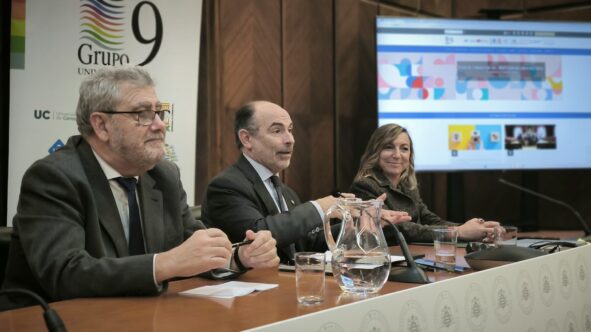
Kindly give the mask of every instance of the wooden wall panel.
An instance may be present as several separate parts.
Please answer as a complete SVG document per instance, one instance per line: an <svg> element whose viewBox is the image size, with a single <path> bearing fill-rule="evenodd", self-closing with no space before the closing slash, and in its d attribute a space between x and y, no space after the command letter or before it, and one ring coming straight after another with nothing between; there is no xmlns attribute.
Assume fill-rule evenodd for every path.
<svg viewBox="0 0 591 332"><path fill-rule="evenodd" d="M286 182L295 190L303 200L313 199L329 194L333 186L334 156L334 131L333 46L333 0L300 0L298 1L283 1L283 85L284 107L289 112L294 123L294 134L296 142L291 165L285 173Z"/></svg>
<svg viewBox="0 0 591 332"><path fill-rule="evenodd" d="M221 77L220 86L222 102L219 109L218 126L220 130L220 149L226 153L220 154L221 168L225 168L235 162L239 153L235 145L233 122L235 111L245 102L262 99L281 104L281 5L280 0L242 0L238 7L236 1L228 0L220 0L220 17L219 21L221 53Z"/></svg>
<svg viewBox="0 0 591 332"><path fill-rule="evenodd" d="M579 212L586 222L591 226L591 171L587 170L555 170L553 171L543 171L539 172L539 181L538 188L539 192L570 204L575 210ZM543 200L539 200L538 204L539 208L540 223L540 227L546 228L567 229L580 228L578 220L572 211L565 207Z"/></svg>
<svg viewBox="0 0 591 332"><path fill-rule="evenodd" d="M590 4L581 8L570 10L565 10L551 13L543 11L541 12L530 12L508 16L508 19L521 20L533 20L546 21L550 20L555 21L570 21L587 22L591 21L591 2Z"/></svg>
<svg viewBox="0 0 591 332"><path fill-rule="evenodd" d="M196 201L201 203L206 186L211 178L236 161L239 154L234 137L234 113L243 103L253 100L268 100L282 104L281 11L281 0L242 0L238 2L230 0L205 0L204 5L204 35L202 39L202 56L201 71L207 73L207 77L201 76L200 82L197 157ZM202 162L203 157L208 162Z"/></svg>
<svg viewBox="0 0 591 332"><path fill-rule="evenodd" d="M342 191L348 191L359 166L359 161L370 135L377 126L377 89L375 50L375 18L378 12L378 6L370 2L361 2L357 0L341 0L335 10L336 23L335 28L335 98L337 144L336 149L338 164L336 168L336 179L335 186Z"/></svg>
<svg viewBox="0 0 591 332"><path fill-rule="evenodd" d="M502 177L508 181L517 183L521 183L521 179L520 172L509 172L505 174L499 171L478 171L474 172L464 172L464 190L465 210L464 217L466 220L474 217L480 217L491 220L497 220L506 223L523 225L525 221L520 220L521 216L520 212L521 192L500 183L498 179Z"/></svg>
<svg viewBox="0 0 591 332"><path fill-rule="evenodd" d="M9 100L10 92L10 49L11 7L12 1L4 1L0 6L0 106L4 111L0 113L0 200L0 226L6 226L8 218L12 218L14 216L7 216L7 201L8 171L9 131L9 111L10 104Z"/></svg>
<svg viewBox="0 0 591 332"><path fill-rule="evenodd" d="M220 70L218 59L219 53L218 4L216 0L205 0L203 3L199 71L197 127L195 190L195 201L198 206L202 202L205 188L210 179L218 173L219 167L219 141L220 133L217 127L217 109L220 102L219 75Z"/></svg>
<svg viewBox="0 0 591 332"><path fill-rule="evenodd" d="M359 159L371 134L377 125L377 112L375 46L375 15L411 16L482 17L478 12L481 8L518 7L531 4L538 6L561 4L561 0L527 0L522 2L483 0L416 0L383 1L371 0L204 0L204 30L201 67L199 108L197 189L196 196L200 196L210 178L235 161L238 152L234 145L232 124L234 111L243 102L255 99L267 99L281 104L291 113L295 126L296 145L291 167L285 174L286 182L298 192L302 199L311 199L328 194L332 188L347 190L358 168ZM455 177L443 172L418 174L424 201L436 213L444 218L456 212L450 210L455 199L461 199L464 217L478 216L520 224L524 209L532 209L541 228L578 228L575 216L565 208L541 201L527 202L528 198L514 189L502 185L496 181L501 176L518 183L533 178L539 191L572 204L586 220L591 220L591 170L562 170L558 171L512 171L504 173L496 171L468 172L459 173L462 179L461 198L448 196L449 181ZM590 21L589 9L578 10L529 13L521 17L537 19ZM418 4L420 11L407 9Z"/></svg>
<svg viewBox="0 0 591 332"><path fill-rule="evenodd" d="M450 17L452 13L452 7L453 1L445 0L384 0L380 1L374 0L365 0L363 1L372 2L378 4L384 8L381 15L413 16L440 17Z"/></svg>

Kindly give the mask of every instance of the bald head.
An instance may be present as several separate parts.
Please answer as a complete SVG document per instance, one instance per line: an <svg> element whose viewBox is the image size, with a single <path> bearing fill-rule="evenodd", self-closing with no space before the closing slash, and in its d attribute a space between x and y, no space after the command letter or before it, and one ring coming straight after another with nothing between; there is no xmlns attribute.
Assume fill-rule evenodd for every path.
<svg viewBox="0 0 591 332"><path fill-rule="evenodd" d="M276 173L288 167L295 142L292 133L293 124L288 112L278 105L267 101L255 101L244 105L236 113L235 127L237 146L241 149L243 153L265 166L274 173Z"/></svg>
<svg viewBox="0 0 591 332"><path fill-rule="evenodd" d="M260 125L256 122L255 112L256 110L271 111L276 110L274 111L283 112L289 116L285 110L278 105L268 101L252 101L245 104L240 107L237 111L235 115L235 138L236 144L239 149L242 149L243 146L239 136L239 132L242 128L252 134L256 134L258 132Z"/></svg>

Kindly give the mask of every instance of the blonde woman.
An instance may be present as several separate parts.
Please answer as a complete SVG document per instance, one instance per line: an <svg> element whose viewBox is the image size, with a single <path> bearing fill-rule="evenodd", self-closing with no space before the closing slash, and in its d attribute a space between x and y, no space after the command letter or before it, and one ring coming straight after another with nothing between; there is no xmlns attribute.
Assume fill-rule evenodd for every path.
<svg viewBox="0 0 591 332"><path fill-rule="evenodd" d="M351 188L350 192L363 199L371 199L386 195L384 202L384 209L409 213L411 221L401 222L397 225L409 242L432 242L433 238L431 230L432 226L447 226L456 227L461 240L472 241L489 240L495 234L494 228L501 228L499 223L495 221L486 221L480 218L473 218L461 224L444 220L428 209L421 199L416 178L414 164L414 153L412 140L406 129L396 124L387 124L378 128L372 135L360 162L360 167Z"/></svg>

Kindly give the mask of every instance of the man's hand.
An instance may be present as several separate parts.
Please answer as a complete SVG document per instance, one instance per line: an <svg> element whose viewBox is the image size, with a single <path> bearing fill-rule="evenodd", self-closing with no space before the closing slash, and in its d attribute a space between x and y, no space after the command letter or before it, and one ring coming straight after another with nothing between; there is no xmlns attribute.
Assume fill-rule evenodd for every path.
<svg viewBox="0 0 591 332"><path fill-rule="evenodd" d="M251 230L246 230L246 240L254 240L251 244L243 246L237 248L240 261L245 267L256 268L265 268L274 267L279 264L279 257L277 256L276 241L271 235L270 231L260 231L256 233Z"/></svg>
<svg viewBox="0 0 591 332"><path fill-rule="evenodd" d="M322 209L325 212L332 206L336 204L336 203L339 198L355 198L355 195L350 193L341 193L341 197L334 197L331 195L321 198L320 198L315 201Z"/></svg>
<svg viewBox="0 0 591 332"><path fill-rule="evenodd" d="M175 277L180 277L191 276L217 268L225 267L231 256L232 251L230 242L225 233L218 229L214 228L196 231L184 242L178 246L168 251L158 254L155 261L155 271L156 281L160 283L168 279Z"/></svg>

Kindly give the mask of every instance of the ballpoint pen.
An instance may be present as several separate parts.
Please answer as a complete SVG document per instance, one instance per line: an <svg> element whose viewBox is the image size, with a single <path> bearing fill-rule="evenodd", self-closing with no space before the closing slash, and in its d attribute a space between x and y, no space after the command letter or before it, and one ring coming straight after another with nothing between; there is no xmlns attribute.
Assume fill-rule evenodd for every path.
<svg viewBox="0 0 591 332"><path fill-rule="evenodd" d="M232 246L232 248L237 248L241 246L247 245L252 243L255 240L245 240L237 243L233 243Z"/></svg>
<svg viewBox="0 0 591 332"><path fill-rule="evenodd" d="M342 198L344 197L341 192L337 189L336 189L331 192L331 195L336 198Z"/></svg>

